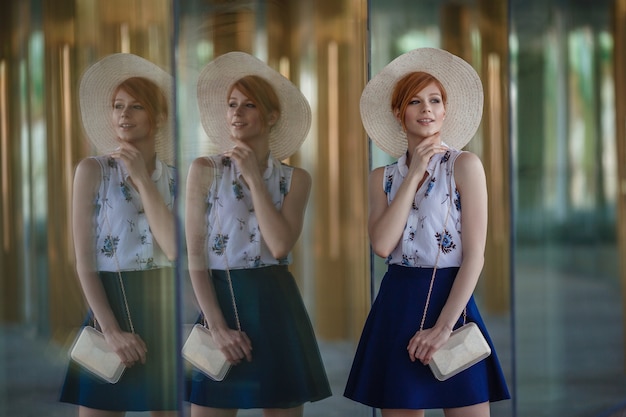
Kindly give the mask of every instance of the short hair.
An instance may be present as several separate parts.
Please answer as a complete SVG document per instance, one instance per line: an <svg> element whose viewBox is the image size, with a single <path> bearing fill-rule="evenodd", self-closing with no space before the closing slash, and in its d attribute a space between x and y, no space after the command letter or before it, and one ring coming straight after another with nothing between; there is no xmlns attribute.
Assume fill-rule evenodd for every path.
<svg viewBox="0 0 626 417"><path fill-rule="evenodd" d="M151 130L156 128L158 117L161 115L167 119L169 111L167 98L164 93L158 85L149 79L142 77L132 77L125 80L118 85L113 94L112 100L114 103L117 93L122 89L131 96L144 107L147 112L149 121L152 128Z"/></svg>
<svg viewBox="0 0 626 417"><path fill-rule="evenodd" d="M277 94L272 85L262 77L255 75L249 75L241 78L234 82L228 91L227 100L236 88L257 106L260 112L263 121L267 126L271 113L276 112L277 116L277 121L280 116L281 110L280 102Z"/></svg>
<svg viewBox="0 0 626 417"><path fill-rule="evenodd" d="M444 87L439 80L430 74L425 72L410 72L399 80L398 80L394 88L391 98L391 107L392 111L398 110L401 117L401 122L403 129L406 129L404 118L406 108L413 97L430 84L433 83L438 87L441 93L443 103L445 108L447 101L447 93Z"/></svg>

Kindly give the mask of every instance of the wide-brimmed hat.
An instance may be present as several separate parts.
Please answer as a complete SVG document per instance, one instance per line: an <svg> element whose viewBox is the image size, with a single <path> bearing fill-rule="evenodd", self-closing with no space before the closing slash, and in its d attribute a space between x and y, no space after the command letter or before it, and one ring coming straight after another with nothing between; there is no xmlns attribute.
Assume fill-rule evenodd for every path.
<svg viewBox="0 0 626 417"><path fill-rule="evenodd" d="M447 93L446 118L441 133L442 141L452 148L461 149L472 139L480 124L483 108L483 90L480 78L472 66L462 59L444 50L433 48L419 48L403 54L392 61L366 85L360 100L360 111L365 130L378 147L390 155L397 158L406 152L408 146L406 136L402 131L402 127L391 109L391 96L397 82L404 76L412 72L426 72L440 81Z"/></svg>
<svg viewBox="0 0 626 417"><path fill-rule="evenodd" d="M174 147L171 114L174 110L172 106L172 95L173 81L172 76L155 64L139 56L127 53L117 53L105 57L88 68L83 75L80 84L79 93L82 122L87 136L99 154L108 154L120 146L116 140L116 133L111 119L112 103L113 94L118 86L127 79L133 77L141 77L151 80L162 90L168 102L170 116L160 124L156 137L155 147L158 158L169 164L173 163Z"/></svg>
<svg viewBox="0 0 626 417"><path fill-rule="evenodd" d="M254 75L261 77L270 83L279 98L281 109L280 119L272 127L269 137L269 145L271 154L279 160L283 160L294 154L300 147L307 135L311 124L311 110L308 102L302 93L292 82L257 58L246 53L237 51L227 53L218 57L205 66L199 76L197 88L197 97L201 122L208 137L222 152L233 146L230 136L230 128L226 118L228 91L235 82L245 76Z"/></svg>

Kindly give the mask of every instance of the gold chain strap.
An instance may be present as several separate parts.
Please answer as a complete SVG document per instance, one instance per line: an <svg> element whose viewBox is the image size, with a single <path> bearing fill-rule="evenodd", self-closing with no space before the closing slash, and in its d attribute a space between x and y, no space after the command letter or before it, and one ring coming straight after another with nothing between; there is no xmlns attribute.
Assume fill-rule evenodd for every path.
<svg viewBox="0 0 626 417"><path fill-rule="evenodd" d="M225 246L224 251L224 258L226 266L226 273L230 291L232 304L234 309L234 312L238 329L241 333L242 330L235 297L234 290L231 277L227 253L227 249ZM221 224L218 207L214 206L215 208L218 231L221 235Z"/></svg>
<svg viewBox="0 0 626 417"><path fill-rule="evenodd" d="M439 256L442 251L442 247L446 232L446 226L450 212L452 203L450 202L445 219L444 224L442 235L439 242L437 255L435 261L432 274L428 293L420 325L420 331L422 331L424 325L433 287L436 273ZM450 199L452 199L452 195L450 195Z"/></svg>
<svg viewBox="0 0 626 417"><path fill-rule="evenodd" d="M450 178L449 191L449 203L447 213L444 222L442 235L438 246L438 250L434 265L430 283L426 301L421 321L419 330L422 331L425 322L427 311L429 304L434 283L439 257L442 250L443 241L445 237L446 233L446 226L450 213L452 205L453 194L452 193L451 180ZM463 313L463 325L466 321L466 308L464 308ZM455 158L453 162L457 160ZM451 175L454 175L452 171Z"/></svg>
<svg viewBox="0 0 626 417"><path fill-rule="evenodd" d="M226 266L225 270L226 272L233 307L237 326L238 330L241 332L242 330L236 301L231 277L229 265L227 252L227 248L225 246L224 251L224 258ZM221 236L221 222L219 214L219 209L214 201L214 206L215 211L216 215L216 219L218 230L218 232ZM214 181L219 175L219 171L216 165L211 161L213 163L214 173ZM204 326L207 327L206 317L203 316Z"/></svg>
<svg viewBox="0 0 626 417"><path fill-rule="evenodd" d="M118 279L119 281L122 294L127 315L131 333L135 334L135 331L130 312L129 306L121 273L119 262L117 255L117 249L118 248L114 247L114 258L117 270ZM109 237L112 237L112 229L108 217L106 208L103 207L106 222L109 233ZM94 328L97 324L97 322L94 313Z"/></svg>

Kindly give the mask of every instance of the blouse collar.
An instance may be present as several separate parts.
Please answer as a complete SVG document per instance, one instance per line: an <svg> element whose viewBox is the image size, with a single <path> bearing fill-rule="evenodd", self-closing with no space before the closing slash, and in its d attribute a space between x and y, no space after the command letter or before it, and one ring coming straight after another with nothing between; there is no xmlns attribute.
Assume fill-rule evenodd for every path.
<svg viewBox="0 0 626 417"><path fill-rule="evenodd" d="M160 178L162 174L163 170L163 163L157 158L155 161L155 168L151 175L152 182L153 181L158 181ZM125 164L118 160L119 161L117 161L121 169L124 180L128 180L129 176L130 176L125 166Z"/></svg>
<svg viewBox="0 0 626 417"><path fill-rule="evenodd" d="M280 160L279 162L276 158L273 158L271 154L268 154L267 167L264 172L263 175L264 180L267 180L271 178L274 169L277 164L280 164ZM238 178L241 174L239 168L236 164L232 164L235 168L235 174Z"/></svg>
<svg viewBox="0 0 626 417"><path fill-rule="evenodd" d="M429 175L432 175L435 169L437 162L441 160L445 154L451 150L451 149L446 143L442 142L442 144L448 148L448 151L440 154L438 154L431 158L427 166L427 171ZM408 167L407 163L408 151L403 154L403 155L399 157L397 162L398 164L398 169L401 176L405 178L408 173Z"/></svg>

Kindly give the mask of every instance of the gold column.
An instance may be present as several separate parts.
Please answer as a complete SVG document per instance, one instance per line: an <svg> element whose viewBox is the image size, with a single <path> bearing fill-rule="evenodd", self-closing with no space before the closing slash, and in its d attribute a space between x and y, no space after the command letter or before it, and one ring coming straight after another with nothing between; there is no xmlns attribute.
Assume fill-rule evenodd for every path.
<svg viewBox="0 0 626 417"><path fill-rule="evenodd" d="M620 277L622 288L622 297L623 315L626 317L626 257L622 255L626 252L626 99L621 92L626 91L626 0L615 0L613 14L614 56L615 98L616 141L619 190L617 196L618 211L617 226L618 250L620 262ZM624 343L626 343L626 318L623 323ZM623 355L626 359L626 349Z"/></svg>
<svg viewBox="0 0 626 417"><path fill-rule="evenodd" d="M0 259L0 293L2 297L2 307L0 307L0 322L17 322L21 317L19 302L21 298L20 279L24 272L20 262L22 258L21 246L23 239L22 203L20 141L20 107L14 103L20 103L19 90L14 87L19 84L19 66L21 61L18 48L27 40L27 34L23 26L18 25L18 12L24 9L24 3L18 6L6 1L0 3L0 45L0 112L0 229L2 237L2 255Z"/></svg>
<svg viewBox="0 0 626 417"><path fill-rule="evenodd" d="M507 313L510 308L510 272L511 268L510 245L511 228L510 181L509 99L508 36L508 3L497 0L479 0L478 5L481 48L481 66L485 92L485 104L482 127L483 137L483 162L485 166L489 196L489 225L485 258L484 280L482 287L485 295L484 300L486 308L493 313Z"/></svg>
<svg viewBox="0 0 626 417"><path fill-rule="evenodd" d="M214 30L213 34L214 54L214 58L231 51L240 51L252 53L253 49L253 44L256 36L255 27L255 15L253 11L247 8L239 8L235 11L223 12L211 14L210 19Z"/></svg>
<svg viewBox="0 0 626 417"><path fill-rule="evenodd" d="M73 167L80 157L81 150L79 113L75 97L75 86L77 82L77 76L73 62L75 55L75 9L73 0L48 0L43 3L44 28L46 56L45 67L46 114L48 215L47 228L48 244L49 318L52 338L64 343L72 328L80 323L85 310L81 292L75 272L70 220L71 196L71 186L73 175Z"/></svg>
<svg viewBox="0 0 626 417"><path fill-rule="evenodd" d="M358 105L361 93L367 80L366 33L367 3L347 0L343 1L316 3L315 18L317 62L318 104L318 171L315 180L315 223L316 295L323 302L316 311L318 334L325 339L357 338L369 308L369 243L367 235L367 211L368 143L361 123Z"/></svg>
<svg viewBox="0 0 626 417"><path fill-rule="evenodd" d="M508 84L508 44L507 3L496 0L480 0L478 4L480 45L472 45L472 9L462 5L446 5L442 11L442 20L443 48L467 60L477 69L482 79L485 96L482 125L478 135L468 148L480 155L485 169L489 196L489 224L485 254L485 265L479 288L483 291L485 308L494 313L505 313L509 310L510 284L510 222L509 149ZM473 57L474 51L480 51L480 58Z"/></svg>

